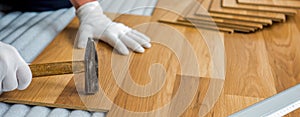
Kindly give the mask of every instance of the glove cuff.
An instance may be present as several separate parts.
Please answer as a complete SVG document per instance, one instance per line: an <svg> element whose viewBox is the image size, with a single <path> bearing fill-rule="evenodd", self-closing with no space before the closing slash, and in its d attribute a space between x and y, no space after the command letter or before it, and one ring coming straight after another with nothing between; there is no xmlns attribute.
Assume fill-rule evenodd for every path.
<svg viewBox="0 0 300 117"><path fill-rule="evenodd" d="M83 5L77 9L76 14L78 17L80 21L84 21L84 18L87 18L88 15L93 15L95 13L99 15L104 15L103 12L102 8L101 7L99 2L97 1L93 1L95 2L90 2Z"/></svg>

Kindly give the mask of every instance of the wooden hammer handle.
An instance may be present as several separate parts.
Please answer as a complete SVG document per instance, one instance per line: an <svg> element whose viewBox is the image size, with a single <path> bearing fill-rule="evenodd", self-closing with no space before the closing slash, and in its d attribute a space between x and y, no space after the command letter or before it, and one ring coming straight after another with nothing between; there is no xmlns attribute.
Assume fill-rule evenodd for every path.
<svg viewBox="0 0 300 117"><path fill-rule="evenodd" d="M80 73L85 71L84 68L84 62L82 61L73 61L75 62L70 61L68 62L63 62L51 63L39 64L35 64L29 65L30 68L32 72L33 77L49 76L58 75L71 74L76 73Z"/></svg>

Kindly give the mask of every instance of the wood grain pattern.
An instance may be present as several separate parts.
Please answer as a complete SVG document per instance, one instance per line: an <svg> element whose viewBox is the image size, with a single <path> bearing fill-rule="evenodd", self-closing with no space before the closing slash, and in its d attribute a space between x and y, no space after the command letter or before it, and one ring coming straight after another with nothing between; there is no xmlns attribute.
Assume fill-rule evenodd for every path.
<svg viewBox="0 0 300 117"><path fill-rule="evenodd" d="M192 1L193 0L186 0L188 1L180 2L181 3L182 3L186 6L181 5L181 7L179 7L174 11L169 11L163 15L163 17L159 19L160 22L164 22L165 23L181 25L185 26L194 27L205 29L212 30L217 30L225 32L233 33L235 31L231 28L227 27L221 27L223 26L218 27L214 25L206 23L207 22L209 22L214 23L209 19L205 19L206 22L195 24L194 25L188 22L177 22L177 20L180 16L179 15L180 14L186 14L187 11L184 10L189 6ZM176 12L179 13L178 15L177 14L176 16ZM175 5L179 3L175 3L174 3ZM248 32L249 32L249 30L245 31ZM203 21L202 19L200 22ZM164 6L163 4L162 6Z"/></svg>
<svg viewBox="0 0 300 117"><path fill-rule="evenodd" d="M173 13L170 13L170 12L166 14L161 18L158 20L161 22L172 24L185 26L194 27L196 26L196 25L194 25L188 22L177 22L179 21L175 20L179 18L179 16ZM226 28L219 27L213 26L209 26L205 24L203 25L199 24L201 25L198 25L197 24L197 28L199 28L211 30L218 30L224 32L233 33L234 31L234 29Z"/></svg>
<svg viewBox="0 0 300 117"><path fill-rule="evenodd" d="M207 115L207 117L213 116L216 117L224 117L229 115L235 112L243 109L264 99L265 98L251 97L243 96L231 95L227 95L225 94L220 97L219 102L217 102L215 106L211 115Z"/></svg>
<svg viewBox="0 0 300 117"><path fill-rule="evenodd" d="M205 17L193 19L194 18L188 18L188 17L186 18L180 17L176 20L184 22L190 21L188 22L200 22L215 23L220 24L229 25L233 27L239 27L252 28L249 30L251 30L255 29L253 30L263 29L263 25L261 24L253 23L238 21L226 20L217 18L213 18Z"/></svg>
<svg viewBox="0 0 300 117"><path fill-rule="evenodd" d="M197 9L194 7L199 6L197 3L191 2L184 10L182 14L177 20L180 21L192 20L203 21L210 22L212 21L216 23L232 25L236 26L257 28L262 29L263 27L263 25L262 24L252 23L250 22L236 21L226 19L216 18L213 17L211 19L208 13L208 15L202 15L206 17L204 17L196 16L195 13ZM201 3L204 1L202 0L197 1L200 3ZM201 5L204 7L206 6Z"/></svg>
<svg viewBox="0 0 300 117"><path fill-rule="evenodd" d="M44 76L59 75L70 74L84 72L85 70L84 66L84 62L74 61L69 61L67 62L51 63L37 64L33 64L29 65L30 68L32 73L32 77L40 77Z"/></svg>
<svg viewBox="0 0 300 117"><path fill-rule="evenodd" d="M300 1L296 0L236 0L239 2L237 3L244 4L256 5L265 6L270 6L279 7L294 8L300 8Z"/></svg>
<svg viewBox="0 0 300 117"><path fill-rule="evenodd" d="M267 19L255 17L243 16L240 15L240 16L229 14L217 13L213 12L209 12L210 16L211 17L215 18L219 18L223 19L239 21L250 22L259 23L265 25L270 25L272 24L272 20L271 19ZM207 0L203 0L205 1L201 2L201 6L195 13L195 15L201 16L205 16L207 15L202 12L205 10L209 11L210 10L211 2L213 1Z"/></svg>
<svg viewBox="0 0 300 117"><path fill-rule="evenodd" d="M247 33L256 31L258 28L262 28L262 25L260 24L251 23L238 21L232 21L228 20L224 22L224 20L222 19L217 19L206 17L204 17L194 16L194 11L198 10L196 8L197 4L192 2L185 8L193 8L193 10L192 10L181 8L181 10L178 9L178 11L182 12L182 14L186 16L183 16L189 20L190 21L188 21L182 17L180 17L180 16L170 12L165 14L161 19L158 19L162 22L174 24L189 26L198 27L198 28L214 30L219 30L225 32L231 32L235 31L239 32L243 32ZM175 20L177 17L177 21ZM187 2L189 1L184 1Z"/></svg>
<svg viewBox="0 0 300 117"><path fill-rule="evenodd" d="M212 0L211 5L209 11L212 12L226 14L230 14L234 15L243 16L256 17L270 19L274 21L280 22L284 22L286 19L285 20L285 15L280 13L263 12L256 11L242 10L237 9L223 8L222 5L222 0Z"/></svg>
<svg viewBox="0 0 300 117"><path fill-rule="evenodd" d="M297 13L297 10L296 9L288 8L275 7L267 6L250 5L244 4L238 4L236 0L222 0L222 7L227 8L240 9L247 10L260 11L269 12L282 13L286 15L293 16Z"/></svg>
<svg viewBox="0 0 300 117"><path fill-rule="evenodd" d="M296 65L300 64L299 57L299 53L300 51L296 44L300 42L299 37L299 31L295 25L291 22L294 22L294 19L290 19L291 21L285 24L272 27L274 31L270 32L269 30L264 31L263 35L265 39L266 43L267 50L269 50L269 64L273 67L272 71L274 75L274 80L276 80L276 88L278 92L280 92L295 85L296 84L300 81L300 75L298 71L296 71L300 68ZM282 29L286 29L284 31L282 30L279 31L274 29Z"/></svg>
<svg viewBox="0 0 300 117"><path fill-rule="evenodd" d="M208 12L206 17L195 16L195 12L196 12L199 6L196 4L192 2L187 8L186 10L185 8L184 15L185 15L183 19L180 19L180 17L176 20L181 21L187 22L187 20L192 23L196 25L198 25L209 24L206 22L210 22L212 26L213 25L217 25L219 27L230 28L236 30L234 31L245 32L252 32L256 30L258 28L248 27L242 26L240 24L244 24L250 25L252 23L248 23L237 21L236 20L236 24L231 24L220 22L213 22L214 18L210 18L208 15L210 14ZM202 23L201 23L202 21L207 21ZM241 23L239 24L237 23Z"/></svg>
<svg viewBox="0 0 300 117"><path fill-rule="evenodd" d="M141 98L128 93L124 90L121 90L113 77L111 63L111 57L115 56L117 60L123 60L124 56L120 56L116 53L112 52L112 48L103 42L98 43L99 67L101 74L100 83L104 93L106 96L102 95L101 100L102 105L97 105L91 110L100 111L109 111L108 116L122 116L126 115L139 116L120 110L120 107L139 112L146 112L157 109L176 97L174 92L179 92L179 87L180 83L186 83L196 89L195 97L187 101L191 102L181 115L186 117L195 116L202 114L208 117L215 116L227 116L246 107L280 92L290 87L300 83L299 72L299 52L300 46L298 46L299 38L300 18L299 12L294 18L290 18L286 22L253 34L229 34L219 33L224 36L224 42L227 56L226 71L226 77L225 81L219 81L225 83L220 97L214 107L207 113L203 110L208 109L205 105L205 96L208 91L207 86L214 80L211 76L210 69L211 69L210 56L206 43L203 39L204 34L199 33L199 29L181 26L160 24L166 28L171 28L174 32L175 30L183 34L175 38L183 37L190 42L192 47L196 52L198 63L206 69L201 69L200 76L191 76L181 75L180 70L189 68L179 66L177 58L171 50L160 44L154 42L152 49L146 50L146 54L133 54L129 60L133 62L129 66L129 74L133 76L132 81L142 86L151 83L152 80L160 81L162 79L151 79L148 72L150 65L155 62L161 62L166 68L168 78L160 91L153 96ZM76 89L74 75L63 75L61 76L56 76L33 79L32 83L29 88L23 91L16 91L4 93L0 96L0 101L25 104L67 108L74 109L88 109L84 103L85 100L81 100ZM76 32L78 27L78 19L75 19L43 52L33 63L45 63L54 62L71 61L73 54L72 50ZM117 20L148 34L156 40L160 37L168 42L173 41L171 37L162 34L171 35L165 32L160 28L156 28L155 25L160 25L156 21L162 17L167 12L156 8L154 16L150 17L123 15L117 18ZM147 113L142 113L143 116L173 116L176 112L176 107L180 106L184 100L185 96L183 92L182 97L177 99L167 107L168 111L160 111L154 114ZM125 77L126 81L122 82L120 86L130 89L134 92L141 90L130 86L128 77ZM299 115L299 109L286 116L294 117ZM154 65L153 67L159 69L152 69L154 73L163 73L154 70L160 70L160 66ZM173 0L164 0L158 5L170 3ZM158 82L151 85L159 86L162 82ZM151 25L146 25L147 22L155 22ZM183 48L175 44L173 46L178 46L178 50ZM179 56L189 56L184 53Z"/></svg>
<svg viewBox="0 0 300 117"><path fill-rule="evenodd" d="M5 102L16 103L22 103L32 105L38 105L49 106L54 107L52 106L58 107L55 103L55 101L62 92L72 77L72 75L64 75L60 76L55 76L40 78L33 79L31 84L26 90L22 91L16 91L2 94L0 100ZM62 105L62 107L67 107L63 105Z"/></svg>
<svg viewBox="0 0 300 117"><path fill-rule="evenodd" d="M259 97L264 98L269 97L277 93L276 92L271 66L270 67L266 49L263 36L261 32L257 32L257 33L245 35L241 34L227 35L224 37L226 38L225 45L232 45L230 46L226 46L226 53L228 57L227 66L228 64L227 70L228 68L227 77L225 84L227 86L225 89L225 94L236 95L251 97ZM237 77L239 79L230 79ZM236 84L236 82L240 82Z"/></svg>
<svg viewBox="0 0 300 117"><path fill-rule="evenodd" d="M240 32L247 33L254 32L258 29L256 28L241 26L239 26L230 24L226 24L214 22L213 21L209 22L204 22L196 20L180 20L180 22L189 22L197 26L198 25L208 25L220 27L229 28L234 30L234 32Z"/></svg>

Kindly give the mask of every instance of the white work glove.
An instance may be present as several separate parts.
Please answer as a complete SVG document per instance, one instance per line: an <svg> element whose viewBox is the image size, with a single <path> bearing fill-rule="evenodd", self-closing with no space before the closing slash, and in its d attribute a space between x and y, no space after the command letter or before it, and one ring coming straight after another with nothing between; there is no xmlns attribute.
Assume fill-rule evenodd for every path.
<svg viewBox="0 0 300 117"><path fill-rule="evenodd" d="M143 47L147 48L151 48L150 40L147 36L120 23L112 22L108 17L104 15L101 7L98 1L94 1L96 2L91 2L87 3L77 9L76 14L80 21L80 25L77 37L77 46L80 48L84 48L86 47L88 38L90 37L94 38L99 39L107 43L113 47L120 53L124 55L128 55L129 53L128 47L129 48L137 52L142 53L145 51Z"/></svg>
<svg viewBox="0 0 300 117"><path fill-rule="evenodd" d="M6 92L11 91L17 89L22 90L26 89L29 85L32 79L32 76L31 71L29 67L19 54L17 50L12 46L0 42L0 95L2 92Z"/></svg>

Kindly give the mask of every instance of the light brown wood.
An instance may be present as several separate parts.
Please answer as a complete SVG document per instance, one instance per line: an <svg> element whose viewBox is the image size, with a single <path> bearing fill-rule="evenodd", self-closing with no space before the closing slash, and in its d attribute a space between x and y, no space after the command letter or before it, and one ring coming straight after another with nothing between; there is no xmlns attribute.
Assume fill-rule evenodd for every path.
<svg viewBox="0 0 300 117"><path fill-rule="evenodd" d="M153 48L147 49L145 54L133 54L130 58L129 72L133 77L133 81L142 86L148 83L152 80L160 81L160 79L151 79L147 71L152 63L159 62L166 67L167 78L162 90L150 97L137 97L127 93L119 88L112 76L111 65L111 57L116 55L116 59L120 61L124 57L112 52L112 48L106 44L102 42L98 44L100 70L101 74L100 84L107 96L103 96L101 101L102 105L92 109L98 111L109 111L107 116L115 116L136 115L120 110L120 107L138 112L149 112L163 106L175 97L181 83L188 83L193 89L198 85L195 95L190 104L181 115L186 117L195 116L204 114L208 117L215 116L227 116L257 102L280 92L290 87L300 83L299 66L300 48L299 44L300 15L298 14L293 18L289 18L286 23L277 24L264 30L251 34L226 34L220 33L221 38L223 34L226 54L226 77L225 81L211 78L212 75L210 71L211 65L211 60L207 45L203 38L206 33L199 33L199 29L181 26L160 24L164 28L156 28L157 23L150 25L146 25L143 23L158 21L166 12L160 9L156 9L153 17L148 17L125 15L120 16L117 20L148 34L155 40L162 38L169 42L175 41L173 39L183 38L189 41L196 53L198 62L202 68L199 76L189 76L183 75L181 78L180 70L190 68L178 66L178 60L170 49L158 43L153 43ZM33 80L29 88L23 91L16 91L4 93L0 96L0 101L7 102L46 106L76 109L87 109L83 102L79 96L74 83L73 75L56 76L39 78ZM72 50L76 32L78 27L78 20L76 19L51 43L33 63L43 63L69 61L72 60ZM204 111L206 108L205 97L211 82L224 82L224 87L220 96L212 109L208 113ZM168 106L169 111L158 111L155 116L172 116L177 113L175 108L184 102L185 95L180 93L182 97L177 99ZM134 91L139 90L128 85L128 77L126 77L126 81L120 85ZM299 115L299 109L286 116L294 117ZM165 28L176 32L180 32L181 36L176 33L173 35L164 30ZM178 46L178 50L185 49L177 43L172 46ZM212 31L206 35L214 36L215 31ZM141 113L144 116L154 116L153 114ZM163 3L171 3L173 0L167 0ZM187 52L186 54L182 54L179 56L186 56L191 53ZM209 38L213 41L214 37ZM163 34L172 36L163 36ZM141 90L146 92L149 90ZM158 82L156 85L163 82Z"/></svg>
<svg viewBox="0 0 300 117"><path fill-rule="evenodd" d="M234 25L230 24L226 24L214 22L213 21L211 22L205 22L194 20L179 20L181 21L177 20L180 22L189 22L197 26L198 25L208 25L221 27L233 29L236 32L240 32L247 33L254 32L258 29L257 28L247 27Z"/></svg>
<svg viewBox="0 0 300 117"><path fill-rule="evenodd" d="M241 34L229 35L225 35L226 40L227 39L225 44L232 45L230 46L226 46L226 50L228 50L225 55L233 57L233 58L228 59L227 64L230 65L234 65L227 68L228 69L236 69L234 70L229 70L226 75L232 77L227 77L225 84L228 87L224 89L225 94L236 95L251 97L255 97L266 98L276 94L276 91L274 81L274 77L271 72L272 70L270 66L264 39L262 32L255 32L257 33L245 35ZM253 63L248 65L243 65L246 63ZM236 84L230 84L236 82L240 82ZM238 90L231 90L233 89L240 89ZM238 78L239 79L233 79L231 78Z"/></svg>
<svg viewBox="0 0 300 117"><path fill-rule="evenodd" d="M256 5L265 6L270 6L279 7L294 8L300 8L300 1L296 0L236 0L239 2L237 3L244 4Z"/></svg>
<svg viewBox="0 0 300 117"><path fill-rule="evenodd" d="M282 13L286 15L293 16L297 13L296 9L289 8L285 8L269 6L264 6L252 5L242 4L238 4L236 0L222 0L222 7L226 8L241 9L245 10L262 11L269 12Z"/></svg>
<svg viewBox="0 0 300 117"><path fill-rule="evenodd" d="M175 20L179 18L179 15L176 15L176 12L180 14L185 14L188 12L184 10L194 1L192 0L188 0L183 2L173 3L176 5L174 6L178 6L175 4L185 4L183 5L179 5L182 7L179 7L174 11L166 13L165 14L162 18L159 19L160 22L164 22L165 23L181 25L185 26L196 27L204 29L213 30L219 30L224 32L228 32L230 33L234 32L233 28L228 27L220 26L217 27L210 19L205 20L212 23L208 23L204 22L195 24L194 25L188 22L177 22L177 20ZM256 29L247 29L243 28L245 29L239 29L242 31L246 32L250 32Z"/></svg>
<svg viewBox="0 0 300 117"><path fill-rule="evenodd" d="M268 54L270 63L269 61L270 66L274 69L272 71L274 75L274 80L278 81L279 82L275 82L276 90L278 91L282 91L295 85L299 83L297 82L300 80L298 76L299 74L300 73L296 71L299 69L299 66L295 66L295 64L299 64L300 62L298 58L300 57L299 54L300 50L297 46L296 44L300 42L299 37L300 36L299 32L300 32L296 25L292 22L294 22L300 19L294 18L289 20L291 21L283 25L280 25L272 27L272 31L268 30L264 31L263 35L265 39L267 49L270 50ZM277 29L284 29L282 30L275 30Z"/></svg>
<svg viewBox="0 0 300 117"><path fill-rule="evenodd" d="M213 113L211 115L207 115L207 117L211 116L220 117L225 117L231 114L236 111L241 109L246 108L246 107L256 103L264 99L265 98L251 97L242 96L232 95L222 95L219 100L220 100L220 103L217 103L215 106Z"/></svg>
<svg viewBox="0 0 300 117"><path fill-rule="evenodd" d="M84 62L82 61L68 61L66 62L49 63L37 64L33 64L29 65L30 68L32 73L32 77L39 77L55 75L61 75L77 73L84 72L85 70L84 66Z"/></svg>
<svg viewBox="0 0 300 117"><path fill-rule="evenodd" d="M180 17L176 20L181 21L188 21L186 20L199 21L208 22L212 23L213 22L217 23L230 25L234 26L247 27L257 29L263 29L263 25L261 24L248 22L238 21L229 20L225 19L213 18L205 17L197 18L193 18L185 17L187 18L181 17Z"/></svg>
<svg viewBox="0 0 300 117"><path fill-rule="evenodd" d="M197 3L191 2L184 10L182 14L182 16L181 16L176 20L181 21L186 21L186 19L191 20L203 21L208 22L212 22L213 24L213 22L222 24L235 25L243 27L249 27L257 29L257 28L262 29L263 27L263 25L261 24L253 23L249 22L237 21L230 20L217 18L210 18L210 17L209 13L206 17L195 16L196 9L193 8L199 4ZM200 3L203 1L201 0L197 1Z"/></svg>
<svg viewBox="0 0 300 117"><path fill-rule="evenodd" d="M234 31L234 29L229 28L217 27L216 25L212 25L210 26L206 23L205 22L201 24L201 23L194 24L187 22L179 22L181 21L177 22L179 21L175 20L179 18L179 16L173 13L170 13L170 12L166 14L160 19L159 20L160 22L172 24L185 26L194 27L206 29L211 30L221 31L231 33L235 32Z"/></svg>
<svg viewBox="0 0 300 117"><path fill-rule="evenodd" d="M188 19L189 21L186 20L181 17L178 16L174 13L168 12L170 13L166 13L160 20L162 22L174 24L189 26L196 26L196 27L208 29L213 30L218 30L226 32L230 32L234 31L247 33L252 32L253 32L258 29L257 28L257 27L250 27L249 25L254 26L250 23L247 23L238 21L233 23L231 22L227 23L229 22L224 23L222 19L222 21L218 20L217 22L214 22L214 19L207 17L197 17L197 20L190 18L192 19ZM186 18L192 17L196 17L193 15L193 11L191 11L187 9L181 8L182 12L181 10L180 12L185 15ZM196 4L192 2L185 8L194 8L194 12L196 9ZM246 26L240 26L239 23L243 25L248 25ZM255 23L255 26L258 26L256 24ZM177 17L177 21L175 20ZM262 24L261 27L258 28L262 28ZM218 28L220 29L215 29ZM191 22L193 23L190 23ZM234 25L235 24L237 25Z"/></svg>
<svg viewBox="0 0 300 117"><path fill-rule="evenodd" d="M274 21L280 22L284 22L286 19L284 14L279 13L263 12L256 11L242 10L237 9L223 8L221 2L223 1L221 0L212 0L211 5L209 9L210 12L212 12L226 14L230 14L239 16L243 16L256 17L270 19Z"/></svg>
<svg viewBox="0 0 300 117"><path fill-rule="evenodd" d="M197 10L199 6L196 4L192 2L183 13L185 14L184 18L182 17L180 17L176 20L187 22L187 20L192 23L196 25L209 24L207 23L206 22L210 22L211 24L212 25L217 25L219 27L230 28L235 30L236 31L250 33L248 32L253 32L258 29L257 28L241 26L238 24L237 23L239 23L244 24L239 21L237 21L236 20L236 25L232 24L229 24L221 22L215 22L214 23L213 18L207 17L203 17L195 16L195 14L194 14ZM200 22L205 21L207 21L202 23ZM209 15L209 13L206 14Z"/></svg>
<svg viewBox="0 0 300 117"><path fill-rule="evenodd" d="M270 25L272 24L272 20L270 19L266 19L254 17L242 16L238 16L229 14L217 13L209 12L210 17L223 19L232 20L243 21L248 22L259 23L265 25ZM207 16L207 14L204 14L203 11L207 10L207 12L209 11L210 7L212 1L208 0L203 0L205 1L201 2L201 6L196 12L195 10L195 15L202 16Z"/></svg>

